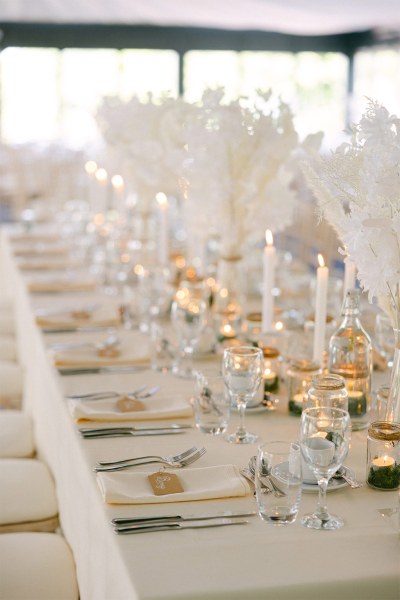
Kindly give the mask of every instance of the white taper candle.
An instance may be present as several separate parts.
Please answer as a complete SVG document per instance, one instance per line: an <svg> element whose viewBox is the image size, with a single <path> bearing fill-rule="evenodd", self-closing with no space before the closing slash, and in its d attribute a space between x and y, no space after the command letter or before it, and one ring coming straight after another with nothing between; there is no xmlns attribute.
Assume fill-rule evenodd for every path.
<svg viewBox="0 0 400 600"><path fill-rule="evenodd" d="M270 230L266 230L266 244L263 253L263 287L262 310L262 332L264 333L272 330L273 324L273 318L274 302L273 291L275 275L276 250L273 244L273 237Z"/></svg>
<svg viewBox="0 0 400 600"><path fill-rule="evenodd" d="M320 253L318 256L319 267L317 269L317 279L316 292L315 311L314 334L313 356L313 360L323 366L323 356L325 345L326 314L327 312L327 296L329 272L328 268L325 266L323 257Z"/></svg>

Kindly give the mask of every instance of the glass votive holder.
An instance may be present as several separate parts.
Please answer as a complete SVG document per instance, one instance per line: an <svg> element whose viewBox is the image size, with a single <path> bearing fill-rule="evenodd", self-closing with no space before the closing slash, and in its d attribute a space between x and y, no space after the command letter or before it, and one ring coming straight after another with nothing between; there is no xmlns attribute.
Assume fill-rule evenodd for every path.
<svg viewBox="0 0 400 600"><path fill-rule="evenodd" d="M263 347L264 363L263 383L265 392L276 392L279 390L280 376L281 365L280 362L280 354L278 348L268 347Z"/></svg>
<svg viewBox="0 0 400 600"><path fill-rule="evenodd" d="M246 315L243 321L242 328L242 332L244 337L248 342L257 343L260 338L262 330L262 316L260 312L253 312Z"/></svg>
<svg viewBox="0 0 400 600"><path fill-rule="evenodd" d="M288 408L290 413L296 415L301 415L303 408L304 401L307 399L307 392L311 385L312 380L316 375L321 374L322 370L319 364L308 359L291 360L286 376L287 380L288 398Z"/></svg>
<svg viewBox="0 0 400 600"><path fill-rule="evenodd" d="M339 408L344 410L348 410L348 394L344 378L338 375L328 374L319 374L312 378L311 385L307 392L307 396L304 401L303 407L307 408L324 407Z"/></svg>
<svg viewBox="0 0 400 600"><path fill-rule="evenodd" d="M372 422L368 430L367 445L367 482L370 487L381 490L397 490L400 486L400 424L381 421Z"/></svg>

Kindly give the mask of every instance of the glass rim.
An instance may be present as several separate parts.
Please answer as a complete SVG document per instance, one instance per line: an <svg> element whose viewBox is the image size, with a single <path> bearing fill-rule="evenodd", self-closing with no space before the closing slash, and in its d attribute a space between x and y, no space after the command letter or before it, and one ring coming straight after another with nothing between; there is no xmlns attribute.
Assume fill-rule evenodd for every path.
<svg viewBox="0 0 400 600"><path fill-rule="evenodd" d="M321 390L339 390L345 388L345 380L342 376L335 374L320 374L312 377L312 387Z"/></svg>
<svg viewBox="0 0 400 600"><path fill-rule="evenodd" d="M301 451L300 443L298 441L276 440L271 441L262 443L257 447L258 453L263 452L267 452L266 447L269 446L281 444L287 447L287 451L273 451L274 454L285 454L292 449L296 451Z"/></svg>
<svg viewBox="0 0 400 600"><path fill-rule="evenodd" d="M263 353L261 348L259 348L252 346L248 346L244 345L242 346L231 346L227 348L224 349L224 354L235 354L239 356L244 356L259 355L263 357Z"/></svg>

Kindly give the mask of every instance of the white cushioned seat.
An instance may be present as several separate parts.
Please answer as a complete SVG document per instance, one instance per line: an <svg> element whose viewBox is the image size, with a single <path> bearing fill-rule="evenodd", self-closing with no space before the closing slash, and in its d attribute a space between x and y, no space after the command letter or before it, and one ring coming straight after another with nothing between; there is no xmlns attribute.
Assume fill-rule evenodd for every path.
<svg viewBox="0 0 400 600"><path fill-rule="evenodd" d="M0 535L0 598L4 600L78 600L79 593L73 556L70 548L64 538L54 533L13 533Z"/></svg>
<svg viewBox="0 0 400 600"><path fill-rule="evenodd" d="M0 334L15 335L15 322L14 317L13 310L4 307L0 307Z"/></svg>
<svg viewBox="0 0 400 600"><path fill-rule="evenodd" d="M23 392L23 370L20 364L4 361L0 361L0 406L3 406L7 408L16 408L20 406Z"/></svg>
<svg viewBox="0 0 400 600"><path fill-rule="evenodd" d="M35 449L34 442L33 425L30 415L18 410L2 410L0 413L0 458L20 458L31 457L34 453Z"/></svg>
<svg viewBox="0 0 400 600"><path fill-rule="evenodd" d="M0 335L0 361L17 361L17 353L16 342L14 337L10 335Z"/></svg>
<svg viewBox="0 0 400 600"><path fill-rule="evenodd" d="M1 492L0 515L0 533L5 533L19 531L54 531L58 525L58 508L54 482L47 466L42 462L36 459L0 458L0 486Z"/></svg>

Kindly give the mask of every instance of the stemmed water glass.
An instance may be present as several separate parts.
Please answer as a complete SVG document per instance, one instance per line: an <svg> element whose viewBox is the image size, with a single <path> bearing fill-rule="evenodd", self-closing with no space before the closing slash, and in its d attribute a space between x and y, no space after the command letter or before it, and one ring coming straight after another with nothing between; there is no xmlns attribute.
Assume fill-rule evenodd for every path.
<svg viewBox="0 0 400 600"><path fill-rule="evenodd" d="M187 378L194 378L196 373L193 367L193 355L194 347L197 342L200 335L206 324L207 304L203 299L194 295L187 289L182 289L177 292L171 308L171 320L180 342L180 352L176 362L173 368L173 373L180 377Z"/></svg>
<svg viewBox="0 0 400 600"><path fill-rule="evenodd" d="M240 423L235 433L225 438L228 442L242 444L257 442L257 436L248 432L245 427L245 412L246 406L254 397L260 385L262 378L264 364L263 353L261 349L253 347L243 346L231 347L224 350L222 371L227 388L233 401L238 408L240 417Z"/></svg>
<svg viewBox="0 0 400 600"><path fill-rule="evenodd" d="M326 492L329 480L332 476L343 463L348 453L351 434L351 420L348 412L340 408L319 407L303 409L300 426L300 439L302 456L307 466L311 468L318 482L319 494L317 509L314 513L305 515L301 522L307 528L333 530L342 527L344 523L341 518L328 512L326 501Z"/></svg>

